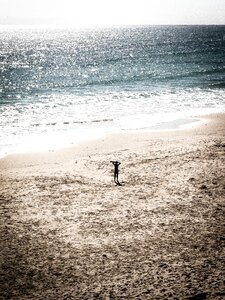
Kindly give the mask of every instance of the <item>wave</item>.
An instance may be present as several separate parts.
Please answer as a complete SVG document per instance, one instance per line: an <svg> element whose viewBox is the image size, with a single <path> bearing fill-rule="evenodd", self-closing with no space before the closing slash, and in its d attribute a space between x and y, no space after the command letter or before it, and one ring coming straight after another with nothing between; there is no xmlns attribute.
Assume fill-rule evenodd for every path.
<svg viewBox="0 0 225 300"><path fill-rule="evenodd" d="M225 87L225 82L223 81L224 82L215 83L211 83L209 86L209 88L213 88L224 89Z"/></svg>
<svg viewBox="0 0 225 300"><path fill-rule="evenodd" d="M184 78L199 78L200 76L211 75L225 74L225 69L214 69L212 70L205 70L193 71L183 74L174 74L162 76L156 77L157 80L178 80ZM210 77L209 80L210 82ZM212 78L211 80L213 80Z"/></svg>
<svg viewBox="0 0 225 300"><path fill-rule="evenodd" d="M96 119L90 120L86 121L88 120L80 121L74 121L71 123L76 124L85 124L98 123L109 122L113 122L113 118L106 118L102 119ZM68 122L67 124L69 124Z"/></svg>
<svg viewBox="0 0 225 300"><path fill-rule="evenodd" d="M55 122L41 123L34 123L30 125L34 127L46 126L50 126L50 127L58 125L63 125L80 124L87 124L98 123L113 122L113 118L105 118L101 119L86 120L80 121L69 121Z"/></svg>

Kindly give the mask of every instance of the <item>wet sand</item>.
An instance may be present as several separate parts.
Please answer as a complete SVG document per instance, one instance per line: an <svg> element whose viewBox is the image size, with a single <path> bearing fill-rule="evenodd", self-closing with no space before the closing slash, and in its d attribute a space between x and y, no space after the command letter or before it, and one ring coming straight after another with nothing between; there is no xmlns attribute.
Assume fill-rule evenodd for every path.
<svg viewBox="0 0 225 300"><path fill-rule="evenodd" d="M0 160L1 242L0 271L0 299L106 299L225 299L225 118L224 114L206 116L207 123L189 130L164 132L111 135L96 141L86 142L76 147L43 153L12 155ZM113 167L110 160L121 160L119 179L122 185L118 186L113 181Z"/></svg>

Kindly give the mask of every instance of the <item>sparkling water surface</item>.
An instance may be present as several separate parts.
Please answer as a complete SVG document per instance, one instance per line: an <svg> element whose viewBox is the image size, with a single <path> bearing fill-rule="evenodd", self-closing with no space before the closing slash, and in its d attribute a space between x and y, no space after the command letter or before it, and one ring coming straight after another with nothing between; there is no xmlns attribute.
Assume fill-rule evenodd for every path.
<svg viewBox="0 0 225 300"><path fill-rule="evenodd" d="M225 111L225 26L155 26L110 28L85 30L44 28L19 28L1 26L0 31L0 148L1 156L15 152L48 149L65 146L108 133L126 130L148 130L167 128L164 123L215 112Z"/></svg>

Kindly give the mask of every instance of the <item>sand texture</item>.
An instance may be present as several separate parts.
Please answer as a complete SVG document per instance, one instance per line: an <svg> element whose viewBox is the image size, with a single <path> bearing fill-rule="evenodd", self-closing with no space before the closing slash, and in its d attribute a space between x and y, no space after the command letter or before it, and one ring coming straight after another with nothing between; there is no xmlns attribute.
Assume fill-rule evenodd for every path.
<svg viewBox="0 0 225 300"><path fill-rule="evenodd" d="M225 115L208 116L210 122L190 130L159 133L146 133L113 135L68 149L43 153L10 156L0 160L0 193L1 213L0 299L28 300L63 299L225 299L225 150ZM109 160L121 160L119 179L122 185L115 185L113 181L113 167Z"/></svg>

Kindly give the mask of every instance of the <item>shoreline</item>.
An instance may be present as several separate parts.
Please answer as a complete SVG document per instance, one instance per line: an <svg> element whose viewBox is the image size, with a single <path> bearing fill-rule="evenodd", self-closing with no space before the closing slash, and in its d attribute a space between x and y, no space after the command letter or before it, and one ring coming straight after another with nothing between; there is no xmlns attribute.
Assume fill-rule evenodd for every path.
<svg viewBox="0 0 225 300"><path fill-rule="evenodd" d="M6 154L1 153L0 160L7 158L8 156L21 155L40 153L54 152L73 147L78 147L84 143L88 143L94 141L106 138L107 136L120 135L129 134L127 135L136 134L141 134L146 133L151 134L175 131L189 130L196 127L203 125L206 121L204 114L203 116L185 118L181 118L174 120L163 122L159 125L155 125L149 128L132 129L126 130L122 130L107 132L94 132L94 136L92 135L88 135L82 138L81 137L76 141L72 137L72 133L70 137L70 141L67 140L64 145L60 145L53 142L51 146L39 145L39 149L31 150L31 146L26 143L29 149L26 151L25 146L21 146L21 150L15 150L9 153L4 153ZM40 142L46 142L44 138L40 138ZM63 134L67 136L67 131ZM62 132L59 136L63 136ZM215 114L211 114L212 116Z"/></svg>
<svg viewBox="0 0 225 300"><path fill-rule="evenodd" d="M225 114L205 116L207 122L188 130L164 132L113 135L54 152L20 154L8 156L0 161L0 199L1 203L0 220L0 250L2 254L1 270L3 291L3 298L8 299L71 299L221 299L225 296L224 287L225 268L224 261L225 173ZM113 167L109 160L121 160L119 179L121 186L116 185L113 181Z"/></svg>

